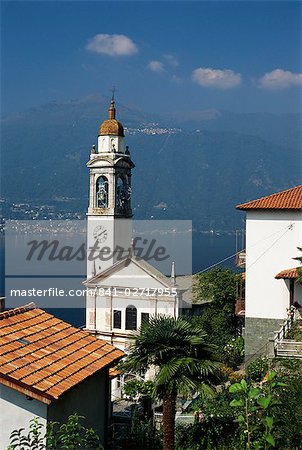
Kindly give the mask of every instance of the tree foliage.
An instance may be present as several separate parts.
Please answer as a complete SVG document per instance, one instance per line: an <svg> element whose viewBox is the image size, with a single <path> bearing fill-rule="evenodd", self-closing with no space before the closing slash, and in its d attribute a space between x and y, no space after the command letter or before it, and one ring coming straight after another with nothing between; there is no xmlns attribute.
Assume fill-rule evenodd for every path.
<svg viewBox="0 0 302 450"><path fill-rule="evenodd" d="M211 301L201 316L193 317L192 322L202 327L206 333L209 341L213 344L216 344L221 354L225 346L230 343L237 333L237 319L235 315L235 306L237 287L241 275L236 273L228 268L217 267L207 272L197 275L193 290L195 299L206 300L211 300Z"/></svg>

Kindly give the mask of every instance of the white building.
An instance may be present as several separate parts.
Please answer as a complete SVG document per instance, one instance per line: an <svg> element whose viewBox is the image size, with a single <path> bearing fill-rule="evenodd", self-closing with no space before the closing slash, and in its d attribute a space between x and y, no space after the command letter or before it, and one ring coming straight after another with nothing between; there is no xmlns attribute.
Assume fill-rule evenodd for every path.
<svg viewBox="0 0 302 450"><path fill-rule="evenodd" d="M300 254L297 248L302 246L302 185L237 206L241 210L246 211L246 261L245 290L245 326L246 356L262 352L272 332L277 330L287 316L289 307L294 304L302 306L302 285L293 281L297 276L296 267L300 264L294 258Z"/></svg>
<svg viewBox="0 0 302 450"><path fill-rule="evenodd" d="M88 244L87 279L84 283L88 291L86 306L86 329L97 336L110 342L123 350L127 347L129 334L138 329L149 316L159 313L176 317L188 294L191 277L176 277L174 266L170 278L164 275L147 262L136 256L132 243L131 172L134 167L128 147L124 145L124 128L116 119L115 102L112 98L109 110L109 117L101 125L99 129L97 149L94 145L87 165L90 171L90 202L88 210Z"/></svg>
<svg viewBox="0 0 302 450"><path fill-rule="evenodd" d="M110 394L109 375L110 367L115 366L123 354L120 350L82 330L78 329L38 308L33 303L25 306L0 313L0 450L7 450L11 431L23 428L28 432L29 422L36 417L45 427L48 421L66 422L68 416L76 413L85 417L84 425L97 431L103 441L106 439Z"/></svg>

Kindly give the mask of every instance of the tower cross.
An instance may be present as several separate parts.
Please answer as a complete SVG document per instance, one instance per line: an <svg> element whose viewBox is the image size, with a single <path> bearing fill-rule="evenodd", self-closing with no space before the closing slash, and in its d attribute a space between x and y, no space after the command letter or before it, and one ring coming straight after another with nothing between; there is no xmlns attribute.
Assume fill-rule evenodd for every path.
<svg viewBox="0 0 302 450"><path fill-rule="evenodd" d="M115 94L115 93L117 90L114 85L110 90L112 92L112 96L111 99L114 100Z"/></svg>

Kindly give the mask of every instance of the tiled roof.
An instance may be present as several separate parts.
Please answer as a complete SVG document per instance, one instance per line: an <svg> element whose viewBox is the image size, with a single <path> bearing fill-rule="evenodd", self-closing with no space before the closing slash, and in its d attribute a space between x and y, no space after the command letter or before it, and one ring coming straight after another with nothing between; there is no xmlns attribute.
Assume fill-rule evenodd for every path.
<svg viewBox="0 0 302 450"><path fill-rule="evenodd" d="M122 351L107 343L92 336L87 332L76 328L69 324L38 308L33 303L25 306L0 313L0 383L47 403L59 398L62 394L106 366L114 365L124 355Z"/></svg>
<svg viewBox="0 0 302 450"><path fill-rule="evenodd" d="M109 369L109 375L110 379L112 379L118 376L119 374L120 376L121 371L115 367L113 367Z"/></svg>
<svg viewBox="0 0 302 450"><path fill-rule="evenodd" d="M290 269L284 270L278 273L275 277L277 279L294 279L298 278L299 274L298 273L298 268L294 268Z"/></svg>
<svg viewBox="0 0 302 450"><path fill-rule="evenodd" d="M258 199L242 204L236 206L237 209L244 210L257 209L261 209L294 210L298 210L302 209L302 184L293 188L280 192Z"/></svg>

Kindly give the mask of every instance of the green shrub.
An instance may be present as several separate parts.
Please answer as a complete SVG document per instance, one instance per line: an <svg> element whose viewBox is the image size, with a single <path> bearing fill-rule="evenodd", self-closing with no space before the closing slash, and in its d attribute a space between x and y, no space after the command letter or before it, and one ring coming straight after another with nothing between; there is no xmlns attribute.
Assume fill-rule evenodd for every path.
<svg viewBox="0 0 302 450"><path fill-rule="evenodd" d="M233 368L237 368L243 361L244 357L244 340L241 336L236 338L235 337L230 340L224 347L222 353L222 361L223 363L228 365Z"/></svg>
<svg viewBox="0 0 302 450"><path fill-rule="evenodd" d="M301 450L302 448L302 396L302 375L301 364L297 371L295 363L300 361L288 360L284 363L288 366L285 370L281 367L277 368L277 373L280 380L286 382L286 387L280 390L279 396L278 398L279 404L275 410L274 417L277 424L277 435L281 450ZM287 368L293 363L294 369Z"/></svg>
<svg viewBox="0 0 302 450"><path fill-rule="evenodd" d="M43 429L43 425L39 422L38 418L35 418L30 421L29 430L29 434L24 434L24 429L15 430L11 433L10 440L10 444L7 450L46 450L57 450L61 449L72 450L78 449L91 450L102 450L103 448L100 442L100 438L93 429L85 428L80 422L85 418L74 413L74 415L69 416L67 422L60 425L58 422L50 422L47 427L47 431ZM45 439L46 441L46 448L45 445Z"/></svg>
<svg viewBox="0 0 302 450"><path fill-rule="evenodd" d="M261 381L267 373L269 368L268 359L263 357L255 360L248 364L248 365L245 370L248 379L254 381Z"/></svg>
<svg viewBox="0 0 302 450"><path fill-rule="evenodd" d="M219 450L230 449L234 450L239 448L236 444L236 440L237 425L232 421L216 418L209 418L201 422L196 422L190 425L177 424L176 429L175 450Z"/></svg>

